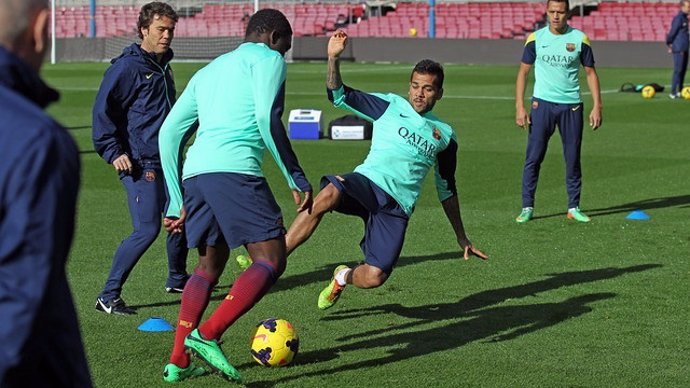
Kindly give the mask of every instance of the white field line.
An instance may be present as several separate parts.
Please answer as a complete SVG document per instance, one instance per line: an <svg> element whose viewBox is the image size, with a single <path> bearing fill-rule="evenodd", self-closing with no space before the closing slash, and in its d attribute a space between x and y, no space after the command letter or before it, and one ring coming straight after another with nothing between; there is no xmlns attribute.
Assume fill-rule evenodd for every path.
<svg viewBox="0 0 690 388"><path fill-rule="evenodd" d="M513 100L515 96L484 96L462 95L450 95L444 94L443 98L448 99L459 99L482 100ZM62 87L58 90L65 91L96 91L99 89L95 87ZM305 96L325 96L325 92L313 93L315 92L286 92L286 95ZM609 94L619 92L618 88L609 90L602 90L600 94ZM583 92L582 95L590 95L590 92Z"/></svg>

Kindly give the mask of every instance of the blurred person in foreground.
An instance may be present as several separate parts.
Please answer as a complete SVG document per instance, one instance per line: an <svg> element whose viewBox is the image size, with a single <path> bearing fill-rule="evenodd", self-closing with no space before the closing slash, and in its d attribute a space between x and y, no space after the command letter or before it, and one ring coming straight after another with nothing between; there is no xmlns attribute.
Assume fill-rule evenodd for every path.
<svg viewBox="0 0 690 388"><path fill-rule="evenodd" d="M286 268L285 230L282 213L262 172L264 152L269 151L291 188L298 212L310 212L312 189L293 151L281 119L284 108L286 69L284 56L291 47L292 29L286 17L279 10L263 9L254 14L248 22L244 42L236 49L217 58L194 75L163 125L159 138L163 168L170 197L165 220L166 230L177 233L186 232L188 247L198 249L199 261L183 292L172 353L163 373L164 380L170 382L180 381L204 372L189 361L188 349L227 380L241 381L240 373L230 363L219 346L220 337L239 318L252 308L269 290ZM209 302L211 292L222 274L231 250L243 245L255 260L235 281L225 298L206 321L200 324L201 318ZM197 122L196 138L187 152L180 179L180 155Z"/></svg>
<svg viewBox="0 0 690 388"><path fill-rule="evenodd" d="M162 214L167 200L158 144L158 133L163 122L175 102L176 91L170 62L174 54L170 48L178 16L170 5L160 2L150 2L141 8L136 28L142 43L134 43L124 49L121 55L113 59L104 76L93 107L93 143L98 154L115 169L126 191L133 232L121 242L114 255L110 271L104 287L96 299L95 309L109 314L122 315L136 314L135 310L129 307L121 296L123 286L134 267L160 234ZM187 281L186 262L188 251L183 234L169 234L165 237L168 260L168 276L164 288L168 293L181 293Z"/></svg>
<svg viewBox="0 0 690 388"><path fill-rule="evenodd" d="M66 274L66 263L74 233L76 202L80 180L80 164L77 146L65 129L46 114L43 109L59 98L58 93L40 80L39 73L49 41L50 11L46 0L0 0L0 154L3 158L0 168L0 338L2 353L0 360L0 387L91 387L91 382L80 333L78 321Z"/></svg>
<svg viewBox="0 0 690 388"><path fill-rule="evenodd" d="M544 159L550 138L558 127L561 138L566 168L566 185L568 200L566 217L579 222L590 222L590 218L579 208L582 179L580 156L583 133L583 104L580 93L579 71L581 66L584 68L593 103L589 116L589 124L593 131L602 125L602 105L599 80L594 64L594 57L589 38L582 32L566 24L569 5L568 0L547 0L547 13L548 25L530 34L525 44L516 82L516 92L515 96L516 114L515 122L520 127L528 130L528 140L522 180L522 210L515 220L519 223L529 222L533 217L535 198L541 163ZM525 110L524 97L528 74L533 66L535 70L535 81L530 114Z"/></svg>

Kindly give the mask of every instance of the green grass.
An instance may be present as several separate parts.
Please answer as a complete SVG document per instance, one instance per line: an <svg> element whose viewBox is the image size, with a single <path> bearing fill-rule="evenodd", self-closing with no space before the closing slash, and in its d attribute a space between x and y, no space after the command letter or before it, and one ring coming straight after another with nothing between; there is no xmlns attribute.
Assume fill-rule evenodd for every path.
<svg viewBox="0 0 690 388"><path fill-rule="evenodd" d="M670 69L599 69L604 95L604 125L599 131L586 130L582 153L584 179L581 208L594 218L589 225L565 220L566 197L559 135L555 135L542 168L534 221L520 226L513 221L520 208L520 183L527 134L515 126L513 92L516 67L447 65L445 98L437 104L436 113L455 126L461 141L457 175L464 222L473 242L492 257L488 262L461 260L457 245L434 192L432 179L428 179L411 222L401 259L391 279L381 288L370 290L347 289L338 305L325 313L316 308L316 298L338 263L354 263L360 259L361 221L337 214L327 216L314 237L291 257L286 273L259 304L225 333L223 347L250 387L316 387L331 386L594 387L690 387L687 366L690 362L688 286L690 282L688 218L690 211L688 140L690 101L670 101L664 93L645 101L638 94L613 92L623 83L666 82ZM66 64L44 67L44 77L62 92L62 100L49 111L70 129L81 150L83 165L77 231L68 269L94 382L97 387L164 387L161 374L172 346L173 333L141 333L136 327L151 315L175 322L180 297L163 293L167 265L161 237L135 267L122 296L140 312L134 317L107 316L94 310L94 300L106 279L115 247L131 231L124 192L111 168L94 153L90 142L91 106L106 64ZM301 350L293 366L269 370L252 362L247 348L252 325L270 315L292 320L301 336ZM292 142L303 166L314 185L322 174L351 171L366 154L369 142L296 141ZM289 65L286 111L297 108L323 109L326 123L346 113L331 107L325 97L325 63ZM346 83L364 90L406 94L410 64L381 65L344 63L342 69ZM267 157L266 174L288 220L293 219L295 205L274 163ZM216 307L240 271L230 262L208 309ZM176 385L182 387L215 387L229 384L213 374ZM180 92L199 64L174 65ZM629 221L624 216L638 208L652 216L650 221ZM190 254L190 270L197 260ZM586 114L592 105L586 97Z"/></svg>

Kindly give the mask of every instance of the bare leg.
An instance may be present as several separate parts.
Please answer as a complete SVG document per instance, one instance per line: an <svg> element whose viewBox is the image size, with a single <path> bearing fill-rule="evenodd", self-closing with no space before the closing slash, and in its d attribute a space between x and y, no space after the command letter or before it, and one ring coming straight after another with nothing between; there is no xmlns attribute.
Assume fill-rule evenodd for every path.
<svg viewBox="0 0 690 388"><path fill-rule="evenodd" d="M261 259L270 263L275 269L278 278L284 272L286 265L286 245L284 237L275 239L261 242L248 244L246 246L247 251L252 259Z"/></svg>
<svg viewBox="0 0 690 388"><path fill-rule="evenodd" d="M216 281L219 279L223 272L229 256L229 247L225 244L214 246L206 246L198 248L199 256L199 261L195 269L203 272Z"/></svg>
<svg viewBox="0 0 690 388"><path fill-rule="evenodd" d="M346 279L347 283L363 289L379 287L385 283L388 277L388 275L378 268L367 264L363 264L355 267L347 274Z"/></svg>
<svg viewBox="0 0 690 388"><path fill-rule="evenodd" d="M309 239L319 224L324 214L334 209L339 202L342 195L330 182L325 188L321 190L314 200L314 202L311 213L306 211L299 213L296 218L290 226L286 235L287 253L288 256L298 247ZM250 251L251 258L255 257Z"/></svg>

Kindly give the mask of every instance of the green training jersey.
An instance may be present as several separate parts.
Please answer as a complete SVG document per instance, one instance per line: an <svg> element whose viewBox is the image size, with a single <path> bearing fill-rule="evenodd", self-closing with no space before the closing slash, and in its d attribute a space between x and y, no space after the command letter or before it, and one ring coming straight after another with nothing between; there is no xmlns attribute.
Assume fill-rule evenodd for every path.
<svg viewBox="0 0 690 388"><path fill-rule="evenodd" d="M526 41L521 62L535 66L535 82L533 92L534 97L554 103L575 104L582 102L580 94L579 71L580 66L594 67L594 60L590 42L583 32L568 26L564 34L553 34L547 26L530 34Z"/></svg>
<svg viewBox="0 0 690 388"><path fill-rule="evenodd" d="M457 138L453 128L430 113L419 115L407 100L395 94L365 93L342 85L338 90L328 90L329 98L335 106L349 110L360 116L373 122L373 132L370 150L364 162L353 170L365 176L394 198L408 215L412 213L420 192L423 181L430 169L435 167L436 186L439 199L442 201L456 194L455 176L457 145Z"/></svg>
<svg viewBox="0 0 690 388"><path fill-rule="evenodd" d="M179 168L183 147L196 128L196 139L188 150L181 175L182 180L205 173L228 172L263 176L261 168L265 149L268 149L286 178L290 188L302 191L311 191L311 187L304 174L291 147L281 120L284 104L286 65L282 56L262 43L242 43L237 49L217 58L195 74L163 123L159 136L161 159L170 198L166 216L177 217L182 204Z"/></svg>

